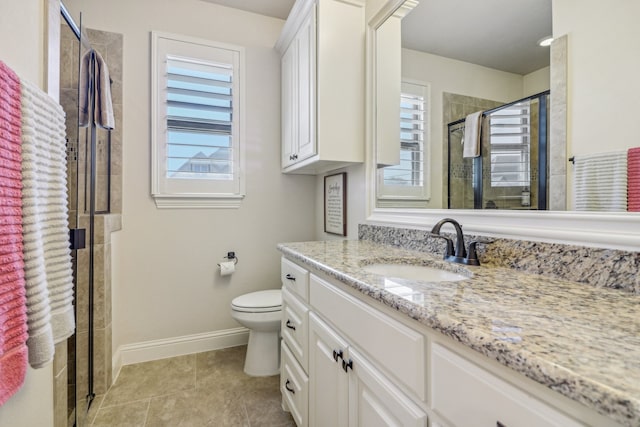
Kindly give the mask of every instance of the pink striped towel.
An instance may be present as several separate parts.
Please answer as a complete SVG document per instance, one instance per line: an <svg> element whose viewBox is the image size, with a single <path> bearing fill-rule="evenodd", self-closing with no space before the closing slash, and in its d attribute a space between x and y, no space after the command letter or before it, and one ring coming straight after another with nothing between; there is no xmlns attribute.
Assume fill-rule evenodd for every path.
<svg viewBox="0 0 640 427"><path fill-rule="evenodd" d="M21 87L19 78L7 65L0 61L0 405L4 404L23 384L27 367L28 355L26 343L27 339L26 295L25 290L22 231L21 187Z"/></svg>
<svg viewBox="0 0 640 427"><path fill-rule="evenodd" d="M627 171L628 187L628 212L640 212L640 147L628 149L627 163L628 173Z"/></svg>

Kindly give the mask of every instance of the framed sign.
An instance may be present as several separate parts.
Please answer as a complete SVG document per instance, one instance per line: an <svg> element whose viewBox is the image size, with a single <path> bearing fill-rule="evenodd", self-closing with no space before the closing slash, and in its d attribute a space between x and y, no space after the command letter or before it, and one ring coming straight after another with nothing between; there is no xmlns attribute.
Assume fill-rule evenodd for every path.
<svg viewBox="0 0 640 427"><path fill-rule="evenodd" d="M324 232L343 236L347 236L346 206L347 174L344 172L324 177Z"/></svg>

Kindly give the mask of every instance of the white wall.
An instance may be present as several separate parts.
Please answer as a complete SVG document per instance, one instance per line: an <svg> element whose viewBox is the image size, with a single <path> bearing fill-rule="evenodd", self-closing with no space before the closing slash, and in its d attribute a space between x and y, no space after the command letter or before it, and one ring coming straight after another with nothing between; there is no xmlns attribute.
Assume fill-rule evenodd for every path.
<svg viewBox="0 0 640 427"><path fill-rule="evenodd" d="M8 65L22 78L26 79L42 88L44 79L45 67L44 60L45 26L45 2L41 0L23 0L19 2L8 0L0 0L0 49L0 59Z"/></svg>
<svg viewBox="0 0 640 427"><path fill-rule="evenodd" d="M280 171L280 75L279 56L272 48L285 21L227 8L197 0L118 0L106 2L102 0L68 0L66 5L76 16L81 9L86 27L124 34L123 90L124 94L123 191L123 230L113 237L113 338L114 350L123 345L235 328L239 326L230 316L230 302L235 296L251 291L279 287L279 254L275 247L278 242L314 239L315 207L315 177L282 175ZM149 108L150 64L150 33L152 29L246 46L246 158L247 172L246 197L239 209L158 210L150 196L150 112ZM215 264L231 249L240 257L236 272L232 277L220 278Z"/></svg>
<svg viewBox="0 0 640 427"><path fill-rule="evenodd" d="M505 102L517 100L523 96L523 76L496 70L464 62L413 50L402 49L402 77L429 84L431 97L430 109L430 156L431 198L426 207L433 208L442 208L442 195L443 181L446 177L446 170L444 170L443 153L443 114L442 95L446 92Z"/></svg>
<svg viewBox="0 0 640 427"><path fill-rule="evenodd" d="M45 27L45 2L38 0L23 0L19 2L15 2L8 0L0 0L0 59L15 71L20 77L38 85L43 88L45 69L44 59ZM19 391L0 408L0 425L16 427L47 426L53 425L53 374L52 363L38 370L28 368L24 384Z"/></svg>
<svg viewBox="0 0 640 427"><path fill-rule="evenodd" d="M366 178L365 164L359 164L329 172L324 175L318 176L316 180L316 204L317 208L316 229L316 238L320 240L332 240L341 239L358 240L358 225L365 222L366 218L366 190L365 186ZM324 232L324 176L331 175L343 172L347 172L347 236L344 237Z"/></svg>
<svg viewBox="0 0 640 427"><path fill-rule="evenodd" d="M550 66L535 71L523 76L523 86L522 97L533 95L550 89Z"/></svg>
<svg viewBox="0 0 640 427"><path fill-rule="evenodd" d="M640 27L637 22L640 15L640 2L633 0L617 0L604 2L597 0L553 0L553 36L568 35L568 82L569 128L568 155L593 153L640 146L636 128L640 111L640 80L637 75L640 68Z"/></svg>
<svg viewBox="0 0 640 427"><path fill-rule="evenodd" d="M640 68L640 27L637 22L640 12L640 3L633 0L617 0L610 2L602 2L595 0L553 0L553 36L568 35L568 93L567 156L604 152L640 146L640 139L635 128L640 114L640 80L637 75ZM568 168L567 188L573 188L573 168ZM567 200L570 206L573 201L570 195Z"/></svg>

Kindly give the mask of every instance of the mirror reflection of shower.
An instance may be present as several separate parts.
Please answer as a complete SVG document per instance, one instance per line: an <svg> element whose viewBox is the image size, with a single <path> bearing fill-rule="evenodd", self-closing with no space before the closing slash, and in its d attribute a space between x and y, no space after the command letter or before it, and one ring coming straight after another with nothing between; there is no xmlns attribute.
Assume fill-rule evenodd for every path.
<svg viewBox="0 0 640 427"><path fill-rule="evenodd" d="M467 135L465 141L466 116L448 124L448 208L457 209L491 209L546 210L548 205L548 106L549 90L535 95L485 110L481 117L481 133L478 140L470 141L473 136ZM476 157L464 157L463 152L465 145L473 142L479 144L480 155ZM484 109L478 106L486 106L486 100L477 100L469 103L469 110Z"/></svg>

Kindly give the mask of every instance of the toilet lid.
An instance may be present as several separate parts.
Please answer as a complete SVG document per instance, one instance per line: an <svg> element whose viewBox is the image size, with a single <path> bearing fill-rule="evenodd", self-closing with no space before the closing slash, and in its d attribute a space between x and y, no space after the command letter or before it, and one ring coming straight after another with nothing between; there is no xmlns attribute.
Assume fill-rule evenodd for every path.
<svg viewBox="0 0 640 427"><path fill-rule="evenodd" d="M237 297L232 300L232 308L238 311L251 312L265 312L278 311L281 309L282 301L281 289L273 289L275 290L270 290L254 292L242 295Z"/></svg>

